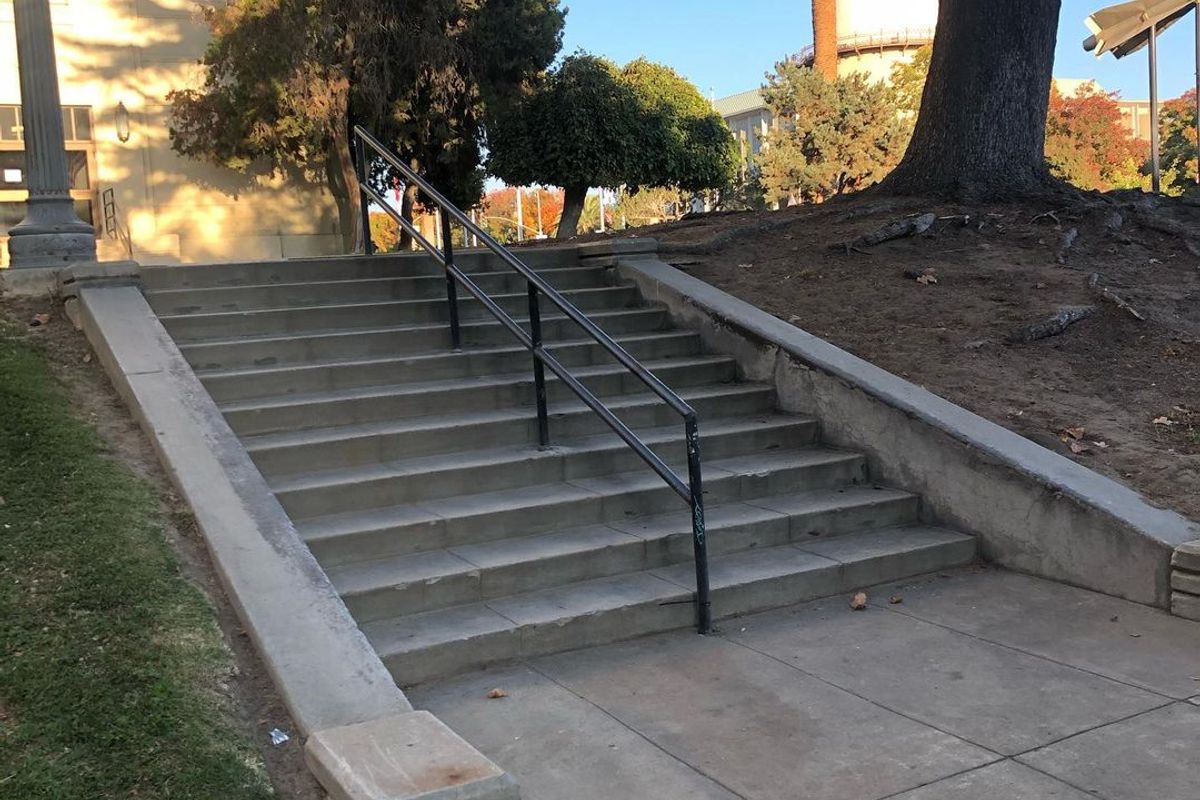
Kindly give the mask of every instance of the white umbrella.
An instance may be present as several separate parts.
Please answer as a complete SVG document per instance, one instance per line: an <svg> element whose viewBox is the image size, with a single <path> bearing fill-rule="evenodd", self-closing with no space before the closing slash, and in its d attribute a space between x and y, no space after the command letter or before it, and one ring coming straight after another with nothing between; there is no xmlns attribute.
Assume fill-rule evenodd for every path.
<svg viewBox="0 0 1200 800"><path fill-rule="evenodd" d="M1148 43L1150 29L1152 25L1160 33L1196 6L1195 0L1136 0L1108 7L1094 13L1085 20L1085 24L1094 35L1085 44L1085 49L1093 49L1098 57L1111 50L1117 58L1122 58L1139 50ZM1087 44L1094 41L1094 49Z"/></svg>

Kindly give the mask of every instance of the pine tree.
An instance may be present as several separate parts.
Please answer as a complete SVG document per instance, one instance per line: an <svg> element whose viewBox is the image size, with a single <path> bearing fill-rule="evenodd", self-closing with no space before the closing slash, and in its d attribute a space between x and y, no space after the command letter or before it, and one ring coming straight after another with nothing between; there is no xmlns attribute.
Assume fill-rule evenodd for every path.
<svg viewBox="0 0 1200 800"><path fill-rule="evenodd" d="M762 183L770 198L801 202L821 201L843 193L859 190L882 179L901 159L906 129L890 100L890 90L882 84L873 83L860 74L829 80L811 68L789 61L779 63L762 92L776 122L758 159Z"/></svg>

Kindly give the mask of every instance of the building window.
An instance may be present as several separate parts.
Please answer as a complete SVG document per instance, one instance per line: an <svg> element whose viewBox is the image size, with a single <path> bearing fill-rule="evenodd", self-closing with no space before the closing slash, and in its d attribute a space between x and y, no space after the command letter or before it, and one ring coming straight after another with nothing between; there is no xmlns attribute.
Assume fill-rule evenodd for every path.
<svg viewBox="0 0 1200 800"><path fill-rule="evenodd" d="M93 123L90 106L63 106L62 113L70 191L78 216L95 227L94 209L96 205L95 154L93 138ZM21 110L20 105L0 105L0 237L4 237L9 229L20 222L25 216L25 200L27 196L27 182L23 144Z"/></svg>

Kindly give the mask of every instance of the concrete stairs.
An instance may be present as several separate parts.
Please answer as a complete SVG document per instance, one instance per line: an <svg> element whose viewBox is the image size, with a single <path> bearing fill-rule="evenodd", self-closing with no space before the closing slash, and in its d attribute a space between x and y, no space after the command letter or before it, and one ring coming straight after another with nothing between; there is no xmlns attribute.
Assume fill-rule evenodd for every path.
<svg viewBox="0 0 1200 800"><path fill-rule="evenodd" d="M501 661L691 626L695 618L690 516L678 496L559 381L549 378L551 448L538 450L530 355L473 299L461 299L463 352L450 351L444 276L429 258L408 255L190 267L154 267L142 271L147 297L242 441L358 622L400 683L410 684ZM976 555L973 538L921 522L917 496L872 484L863 456L823 446L815 420L778 412L769 386L740 381L734 359L705 351L698 333L672 328L664 310L646 304L608 268L582 263L573 247L521 252L527 262L696 409L700 415L714 613L720 618L794 603L969 562ZM543 303L543 328L554 353L669 464L686 473L683 433L679 418L571 322ZM466 252L457 261L509 314L524 322L526 299L523 282L490 253Z"/></svg>

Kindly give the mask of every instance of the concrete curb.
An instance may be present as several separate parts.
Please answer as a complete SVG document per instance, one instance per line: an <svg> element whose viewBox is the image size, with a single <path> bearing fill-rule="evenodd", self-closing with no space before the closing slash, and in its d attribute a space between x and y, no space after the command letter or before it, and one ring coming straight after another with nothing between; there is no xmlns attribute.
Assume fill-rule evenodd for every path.
<svg viewBox="0 0 1200 800"><path fill-rule="evenodd" d="M59 267L25 268L10 268L0 270L0 296L37 297L52 296L58 287L59 274L63 269Z"/></svg>
<svg viewBox="0 0 1200 800"><path fill-rule="evenodd" d="M311 769L323 785L337 787L331 794L332 800L382 800L386 798L421 798L425 800L519 800L519 791L514 780L493 764L480 756L470 745L428 712L417 712L316 733L307 742L306 757Z"/></svg>
<svg viewBox="0 0 1200 800"><path fill-rule="evenodd" d="M78 286L80 324L113 382L151 440L168 475L193 510L223 586L301 732L320 745L321 759L337 761L339 769L318 774L334 798L511 798L517 795L494 778L500 769L464 743L447 754L445 736L437 735L439 723L415 712L348 611L224 418L136 286ZM391 778L387 770L410 770L415 763L446 763L448 758L454 765L421 784L421 794L363 793L362 786L403 788L403 776ZM394 745L393 738L418 732L403 761L378 756ZM372 781L359 780L366 770Z"/></svg>
<svg viewBox="0 0 1200 800"><path fill-rule="evenodd" d="M710 348L734 355L747 378L774 384L783 409L815 415L830 442L867 453L874 473L887 482L921 494L929 512L939 520L978 535L984 557L1011 568L1163 608L1171 607L1171 560L1176 547L1200 538L1200 524L1168 510L1153 507L1138 493L887 372L657 259L653 239L627 239L581 248L581 259L617 257L620 275L638 285L647 300L664 304L679 325L699 330Z"/></svg>
<svg viewBox="0 0 1200 800"><path fill-rule="evenodd" d="M1172 559L1173 570L1171 578L1172 595L1171 600L1172 613L1185 618L1200 621L1200 539L1180 546L1176 549Z"/></svg>

